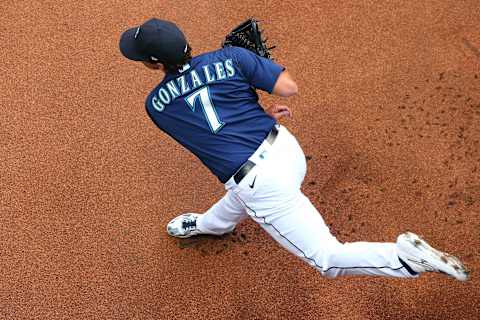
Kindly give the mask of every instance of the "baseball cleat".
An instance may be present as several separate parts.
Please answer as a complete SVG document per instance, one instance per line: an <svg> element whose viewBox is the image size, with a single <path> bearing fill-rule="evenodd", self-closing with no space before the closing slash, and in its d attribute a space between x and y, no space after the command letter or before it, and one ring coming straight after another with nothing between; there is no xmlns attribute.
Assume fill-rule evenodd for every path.
<svg viewBox="0 0 480 320"><path fill-rule="evenodd" d="M167 233L171 236L181 238L188 238L202 233L198 230L196 223L197 219L200 215L195 213L187 213L176 217L169 222L167 226Z"/></svg>
<svg viewBox="0 0 480 320"><path fill-rule="evenodd" d="M396 245L399 258L403 260L412 270L418 273L427 272L438 272L446 274L455 278L461 281L466 281L468 278L468 272L460 260L452 255L442 252L433 248L425 241L415 234L410 232L407 232L400 235L397 239Z"/></svg>

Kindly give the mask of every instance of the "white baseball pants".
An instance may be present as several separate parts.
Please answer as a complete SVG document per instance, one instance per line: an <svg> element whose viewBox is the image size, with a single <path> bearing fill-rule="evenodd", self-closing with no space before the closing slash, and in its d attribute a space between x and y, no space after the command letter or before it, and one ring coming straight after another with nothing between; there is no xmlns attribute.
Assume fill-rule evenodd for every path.
<svg viewBox="0 0 480 320"><path fill-rule="evenodd" d="M301 192L300 188L306 172L306 162L304 154L296 139L285 127L276 125L280 131L272 146L265 140L250 158L256 165L242 180L237 186L232 177L225 185L227 194L197 220L197 226L203 233L219 235L232 231L238 223L249 216L265 230L283 247L320 271L322 275L331 278L344 275L372 275L402 277L413 277L402 265L398 258L395 243L374 243L368 242L340 243L330 232L322 217L306 196Z"/></svg>

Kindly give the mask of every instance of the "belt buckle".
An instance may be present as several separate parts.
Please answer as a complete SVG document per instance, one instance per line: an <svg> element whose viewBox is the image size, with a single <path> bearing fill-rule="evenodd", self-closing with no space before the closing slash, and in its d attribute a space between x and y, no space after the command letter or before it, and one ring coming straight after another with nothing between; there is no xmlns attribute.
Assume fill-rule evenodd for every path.
<svg viewBox="0 0 480 320"><path fill-rule="evenodd" d="M269 150L264 150L259 154L259 158L263 160L264 158L265 160L265 155L268 151Z"/></svg>

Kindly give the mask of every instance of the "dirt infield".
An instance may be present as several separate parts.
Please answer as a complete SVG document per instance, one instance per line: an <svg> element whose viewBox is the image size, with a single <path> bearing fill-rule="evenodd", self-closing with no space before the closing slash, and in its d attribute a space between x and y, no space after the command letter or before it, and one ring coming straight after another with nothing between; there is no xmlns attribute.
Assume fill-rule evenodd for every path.
<svg viewBox="0 0 480 320"><path fill-rule="evenodd" d="M412 1L249 1L33 1L0 2L1 78L0 103L0 319L442 319L480 319L480 307L480 225L480 5L478 0ZM167 237L165 223L182 211L203 211L223 195L223 186L191 155L155 127L144 111L144 97L163 75L122 59L117 47L120 32L152 16L172 20L182 26L196 53L217 48L224 34L250 15L261 19L269 37L276 46L274 57L288 68L298 82L301 94L285 102L294 110L294 119L283 122L298 138L309 160L304 190L341 241L392 241L404 230L416 231L436 246L459 255L473 272L471 281L462 283L434 274L411 280L354 277L329 280L279 247L252 221L243 222L234 233L218 239L209 237L180 241ZM282 100L263 96L264 105Z"/></svg>

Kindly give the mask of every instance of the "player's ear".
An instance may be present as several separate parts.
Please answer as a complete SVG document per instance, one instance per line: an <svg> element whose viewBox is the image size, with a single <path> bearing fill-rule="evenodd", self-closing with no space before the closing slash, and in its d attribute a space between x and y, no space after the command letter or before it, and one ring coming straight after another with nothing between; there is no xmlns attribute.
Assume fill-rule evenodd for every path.
<svg viewBox="0 0 480 320"><path fill-rule="evenodd" d="M159 59L153 56L151 56L149 60L150 63L154 65L155 65L155 69L159 69L164 72L166 72L166 69L163 63L160 62Z"/></svg>
<svg viewBox="0 0 480 320"><path fill-rule="evenodd" d="M159 70L159 69L163 70L163 66L162 64L157 62L158 63L147 61L142 61L142 62L147 68L155 70Z"/></svg>

